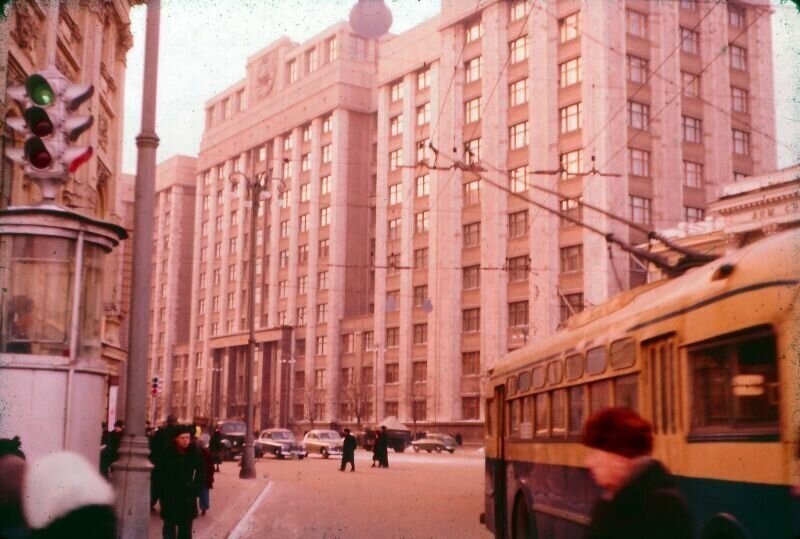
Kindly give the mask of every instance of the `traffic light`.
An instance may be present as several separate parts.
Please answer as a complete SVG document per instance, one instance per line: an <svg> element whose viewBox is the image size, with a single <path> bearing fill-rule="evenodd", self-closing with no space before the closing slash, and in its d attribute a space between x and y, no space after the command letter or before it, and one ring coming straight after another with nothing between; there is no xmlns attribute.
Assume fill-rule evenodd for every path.
<svg viewBox="0 0 800 539"><path fill-rule="evenodd" d="M151 389L151 393L154 397L158 395L160 391L160 378L157 376L152 378Z"/></svg>
<svg viewBox="0 0 800 539"><path fill-rule="evenodd" d="M9 126L24 135L25 141L22 148L8 148L5 153L9 158L23 166L24 172L34 180L38 180L44 199L54 199L57 186L66 181L69 174L74 172L93 155L92 146L72 146L78 137L93 124L93 116L72 114L94 93L93 85L75 85L55 68L51 67L28 76L23 85L8 87L7 94L18 103L22 112L21 117L12 117L7 120Z"/></svg>

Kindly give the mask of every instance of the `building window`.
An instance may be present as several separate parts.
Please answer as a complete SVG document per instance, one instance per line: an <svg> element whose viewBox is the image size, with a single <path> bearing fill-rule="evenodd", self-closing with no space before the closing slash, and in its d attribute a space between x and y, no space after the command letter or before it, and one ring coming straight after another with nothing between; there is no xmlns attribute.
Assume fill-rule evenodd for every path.
<svg viewBox="0 0 800 539"><path fill-rule="evenodd" d="M311 126L312 125L308 124L302 128L302 138L303 142L310 142L312 133L311 130Z"/></svg>
<svg viewBox="0 0 800 539"><path fill-rule="evenodd" d="M330 133L332 130L332 115L329 114L323 118L322 125L322 132L325 133Z"/></svg>
<svg viewBox="0 0 800 539"><path fill-rule="evenodd" d="M508 258L507 264L508 276L509 282L522 282L527 281L529 269L529 258L526 254L521 256Z"/></svg>
<svg viewBox="0 0 800 539"><path fill-rule="evenodd" d="M568 198L560 201L560 212L562 215L560 219L560 226L569 226L575 224L564 217L570 217L577 220L582 220L582 204L581 206L582 197L576 198Z"/></svg>
<svg viewBox="0 0 800 539"><path fill-rule="evenodd" d="M389 159L390 171L395 171L401 166L402 162L402 149L400 148L390 152Z"/></svg>
<svg viewBox="0 0 800 539"><path fill-rule="evenodd" d="M644 130L648 130L649 120L649 105L644 104L633 101L627 101L628 115L628 126L635 129Z"/></svg>
<svg viewBox="0 0 800 539"><path fill-rule="evenodd" d="M699 35L696 31L682 27L680 27L681 49L684 52L691 54L699 54Z"/></svg>
<svg viewBox="0 0 800 539"><path fill-rule="evenodd" d="M330 225L330 209L329 207L325 207L320 209L320 226L326 226Z"/></svg>
<svg viewBox="0 0 800 539"><path fill-rule="evenodd" d="M325 46L326 54L326 63L330 63L337 59L338 55L337 53L338 49L336 36L329 38L326 42L326 48Z"/></svg>
<svg viewBox="0 0 800 539"><path fill-rule="evenodd" d="M583 311L584 306L583 293L575 293L571 294L561 295L560 300L560 319L562 323L573 315Z"/></svg>
<svg viewBox="0 0 800 539"><path fill-rule="evenodd" d="M559 87L564 88L577 83L581 82L582 78L581 63L581 57L577 57L559 64Z"/></svg>
<svg viewBox="0 0 800 539"><path fill-rule="evenodd" d="M282 166L282 177L286 180L290 179L293 173L293 162L284 162ZM284 143L285 142L291 139L284 139ZM292 152L286 152L290 154Z"/></svg>
<svg viewBox="0 0 800 539"><path fill-rule="evenodd" d="M288 281L284 280L283 280L279 282L278 290L278 294L279 298L285 298L287 297L288 289Z"/></svg>
<svg viewBox="0 0 800 539"><path fill-rule="evenodd" d="M315 72L318 66L317 53L316 47L306 52L306 60L307 72L310 73Z"/></svg>
<svg viewBox="0 0 800 539"><path fill-rule="evenodd" d="M646 59L631 55L627 55L627 68L628 80L635 83L642 84L647 80L649 63Z"/></svg>
<svg viewBox="0 0 800 539"><path fill-rule="evenodd" d="M386 346L390 348L394 348L399 346L399 327L391 327L386 329Z"/></svg>
<svg viewBox="0 0 800 539"><path fill-rule="evenodd" d="M745 10L742 8L728 3L727 5L728 9L729 23L732 26L736 28L744 28L746 20L745 17Z"/></svg>
<svg viewBox="0 0 800 539"><path fill-rule="evenodd" d="M481 101L480 97L465 102L465 123L469 124L480 120L481 110Z"/></svg>
<svg viewBox="0 0 800 539"><path fill-rule="evenodd" d="M333 145L329 144L322 147L322 164L332 163L332 146Z"/></svg>
<svg viewBox="0 0 800 539"><path fill-rule="evenodd" d="M749 133L747 132L736 129L732 129L733 143L733 153L740 155L749 155Z"/></svg>
<svg viewBox="0 0 800 539"><path fill-rule="evenodd" d="M469 164L474 164L480 161L481 157L481 139L479 138L478 138L465 142L464 147L465 152Z"/></svg>
<svg viewBox="0 0 800 539"><path fill-rule="evenodd" d="M233 292L228 292L227 295L227 309L234 309L235 307L235 293Z"/></svg>
<svg viewBox="0 0 800 539"><path fill-rule="evenodd" d="M229 248L230 254L236 254L238 246L238 238L234 237L229 239Z"/></svg>
<svg viewBox="0 0 800 539"><path fill-rule="evenodd" d="M300 245L298 248L298 263L300 264L304 264L308 262L308 245Z"/></svg>
<svg viewBox="0 0 800 539"><path fill-rule="evenodd" d="M530 0L513 0L510 9L510 20L515 21L523 19L526 15L526 8L531 4Z"/></svg>
<svg viewBox="0 0 800 539"><path fill-rule="evenodd" d="M430 87L431 81L431 72L430 68L417 72L417 90L421 91Z"/></svg>
<svg viewBox="0 0 800 539"><path fill-rule="evenodd" d="M651 224L651 199L637 196L629 196L630 215L633 222L643 224Z"/></svg>
<svg viewBox="0 0 800 539"><path fill-rule="evenodd" d="M328 286L328 282L327 276L328 278L328 273L329 272L325 271L323 272L319 272L318 275L318 290L327 290Z"/></svg>
<svg viewBox="0 0 800 539"><path fill-rule="evenodd" d="M697 9L697 5L696 0L680 0L680 5L681 9L687 10L690 11L696 11Z"/></svg>
<svg viewBox="0 0 800 539"><path fill-rule="evenodd" d="M428 293L428 289L427 285L420 285L413 288L413 303L414 307L422 307L424 303L427 298Z"/></svg>
<svg viewBox="0 0 800 539"><path fill-rule="evenodd" d="M318 244L318 254L319 258L327 258L329 255L329 239L325 238L320 240Z"/></svg>
<svg viewBox="0 0 800 539"><path fill-rule="evenodd" d="M697 98L700 97L700 76L687 72L681 72L682 78L682 86L684 95L688 97L693 97Z"/></svg>
<svg viewBox="0 0 800 539"><path fill-rule="evenodd" d="M519 149L528 146L528 123L526 121L510 126L509 129L509 146L511 150Z"/></svg>
<svg viewBox="0 0 800 539"><path fill-rule="evenodd" d="M559 20L559 30L560 42L564 43L575 38L579 37L581 30L581 12L579 11L560 19Z"/></svg>
<svg viewBox="0 0 800 539"><path fill-rule="evenodd" d="M428 263L428 249L426 248L414 249L414 260L413 258L414 269L427 269Z"/></svg>
<svg viewBox="0 0 800 539"><path fill-rule="evenodd" d="M416 197L422 197L429 196L430 186L429 175L425 174L426 175L418 176L415 180L415 184Z"/></svg>
<svg viewBox="0 0 800 539"><path fill-rule="evenodd" d="M290 229L288 220L284 220L280 222L280 237L283 238L288 238Z"/></svg>
<svg viewBox="0 0 800 539"><path fill-rule="evenodd" d="M222 216L217 216L215 219L215 229L217 232L221 232L223 227L223 220Z"/></svg>
<svg viewBox="0 0 800 539"><path fill-rule="evenodd" d="M387 240L396 240L400 239L401 231L401 218L396 218L394 219L390 219L387 224Z"/></svg>
<svg viewBox="0 0 800 539"><path fill-rule="evenodd" d="M480 352L476 351L470 352L462 352L462 375L468 376L480 374Z"/></svg>
<svg viewBox="0 0 800 539"><path fill-rule="evenodd" d="M320 389L325 388L325 369L315 369L315 388Z"/></svg>
<svg viewBox="0 0 800 539"><path fill-rule="evenodd" d="M691 143L702 143L702 120L684 115L682 117L682 125L683 141Z"/></svg>
<svg viewBox="0 0 800 539"><path fill-rule="evenodd" d="M474 21L469 23L465 30L465 41L468 43L473 42L481 38L483 34L483 27L481 21Z"/></svg>
<svg viewBox="0 0 800 539"><path fill-rule="evenodd" d="M327 336L322 335L316 337L316 355L324 355L326 352Z"/></svg>
<svg viewBox="0 0 800 539"><path fill-rule="evenodd" d="M480 398L476 396L471 396L467 397L462 397L462 420L476 420L480 419L479 412Z"/></svg>
<svg viewBox="0 0 800 539"><path fill-rule="evenodd" d="M279 264L281 269L284 269L288 267L289 263L289 255L288 250L282 250L279 254Z"/></svg>
<svg viewBox="0 0 800 539"><path fill-rule="evenodd" d="M528 79L527 78L514 82L509 85L509 101L511 107L522 105L528 102Z"/></svg>
<svg viewBox="0 0 800 539"><path fill-rule="evenodd" d="M213 283L216 287L220 284L221 280L221 273L220 268L218 268L213 270Z"/></svg>
<svg viewBox="0 0 800 539"><path fill-rule="evenodd" d="M306 232L308 231L309 219L309 214L305 214L301 215L299 219L299 231L302 232Z"/></svg>
<svg viewBox="0 0 800 539"><path fill-rule="evenodd" d="M509 172L510 186L511 191L517 193L527 191L528 188L527 183L527 165L513 169Z"/></svg>
<svg viewBox="0 0 800 539"><path fill-rule="evenodd" d="M481 79L482 75L482 57L478 56L465 62L465 83L469 83L477 81Z"/></svg>
<svg viewBox="0 0 800 539"><path fill-rule="evenodd" d="M472 266L468 266L463 268L462 273L462 288L465 290L476 289L480 287L480 265L474 265Z"/></svg>
<svg viewBox="0 0 800 539"><path fill-rule="evenodd" d="M566 179L574 177L581 174L583 167L583 151L581 149L565 153L560 154L561 172L561 179Z"/></svg>
<svg viewBox="0 0 800 539"><path fill-rule="evenodd" d="M642 177L649 177L650 159L650 152L634 148L628 148L629 174Z"/></svg>
<svg viewBox="0 0 800 539"><path fill-rule="evenodd" d="M430 114L431 106L429 102L417 108L417 126L422 126L430 123Z"/></svg>
<svg viewBox="0 0 800 539"><path fill-rule="evenodd" d="M528 210L523 210L508 214L508 234L509 238L517 238L525 236L528 230Z"/></svg>
<svg viewBox="0 0 800 539"><path fill-rule="evenodd" d="M480 241L480 222L475 222L477 223L472 223L463 225L463 245L465 248L469 247L473 247L478 245Z"/></svg>
<svg viewBox="0 0 800 539"><path fill-rule="evenodd" d="M292 60L287 63L287 78L290 84L295 83L298 79L298 75L297 60Z"/></svg>
<svg viewBox="0 0 800 539"><path fill-rule="evenodd" d="M429 228L429 212L426 210L415 214L415 233L417 234L427 232Z"/></svg>
<svg viewBox="0 0 800 539"><path fill-rule="evenodd" d="M744 113L748 113L748 94L747 90L735 87L731 87L731 109L735 112Z"/></svg>
<svg viewBox="0 0 800 539"><path fill-rule="evenodd" d="M311 160L310 155L311 154L307 153L301 156L301 171L303 172L310 171L311 169Z"/></svg>
<svg viewBox="0 0 800 539"><path fill-rule="evenodd" d="M389 123L390 131L390 136L396 136L402 134L403 130L403 118L402 113L391 118Z"/></svg>
<svg viewBox="0 0 800 539"><path fill-rule="evenodd" d="M480 308L470 308L462 310L462 332L475 332L480 331Z"/></svg>
<svg viewBox="0 0 800 539"><path fill-rule="evenodd" d="M705 217L705 210L701 208L692 207L684 206L684 221L689 222L696 222L703 221Z"/></svg>
<svg viewBox="0 0 800 539"><path fill-rule="evenodd" d="M560 269L561 273L574 272L583 270L583 250L582 245L574 245L560 248Z"/></svg>
<svg viewBox="0 0 800 539"><path fill-rule="evenodd" d="M559 109L560 123L560 131L562 134L574 131L580 129L582 126L582 103L580 102Z"/></svg>
<svg viewBox="0 0 800 539"><path fill-rule="evenodd" d="M232 282L235 281L236 275L236 268L235 264L233 264L228 266L228 281Z"/></svg>
<svg viewBox="0 0 800 539"><path fill-rule="evenodd" d="M747 70L747 51L745 48L735 45L731 44L729 49L730 55L730 67L734 69L745 71Z"/></svg>
<svg viewBox="0 0 800 539"><path fill-rule="evenodd" d="M520 62L528 58L527 49L527 36L523 36L509 43L510 59L510 63L512 64Z"/></svg>
<svg viewBox="0 0 800 539"><path fill-rule="evenodd" d="M647 38L647 15L643 13L630 9L626 9L626 25L627 33L638 37Z"/></svg>
<svg viewBox="0 0 800 539"><path fill-rule="evenodd" d="M414 324L413 329L413 343L416 345L426 344L428 332L427 331L427 326L426 322L421 324Z"/></svg>
<svg viewBox="0 0 800 539"><path fill-rule="evenodd" d="M527 300L523 301L512 302L508 304L508 328L521 327L527 327L529 320L528 314L529 312L529 302Z"/></svg>
<svg viewBox="0 0 800 539"><path fill-rule="evenodd" d="M329 194L331 189L331 178L328 174L327 176L322 176L320 180L320 195L323 196Z"/></svg>
<svg viewBox="0 0 800 539"><path fill-rule="evenodd" d="M463 206L468 206L473 205L480 204L480 180L475 180L466 183L462 185L463 202Z"/></svg>
<svg viewBox="0 0 800 539"><path fill-rule="evenodd" d="M702 164L689 161L683 161L684 181L684 185L691 187L698 188L702 187L703 177L703 166Z"/></svg>
<svg viewBox="0 0 800 539"><path fill-rule="evenodd" d="M399 204L402 202L402 184L398 183L389 186L389 206Z"/></svg>
<svg viewBox="0 0 800 539"><path fill-rule="evenodd" d="M395 82L390 85L390 98L392 102L400 101L403 97L403 84L401 80Z"/></svg>
<svg viewBox="0 0 800 539"><path fill-rule="evenodd" d="M321 303L316 306L317 319L317 323L325 323L327 320L327 303Z"/></svg>

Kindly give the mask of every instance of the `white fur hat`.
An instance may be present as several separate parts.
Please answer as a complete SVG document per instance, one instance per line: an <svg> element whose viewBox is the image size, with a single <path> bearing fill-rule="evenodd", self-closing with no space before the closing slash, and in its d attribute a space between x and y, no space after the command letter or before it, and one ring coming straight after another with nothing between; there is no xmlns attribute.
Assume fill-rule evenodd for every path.
<svg viewBox="0 0 800 539"><path fill-rule="evenodd" d="M70 452L57 452L38 459L29 466L23 484L23 510L29 526L34 529L40 529L80 508L93 505L114 505L114 492L111 486L87 459L78 454Z"/></svg>

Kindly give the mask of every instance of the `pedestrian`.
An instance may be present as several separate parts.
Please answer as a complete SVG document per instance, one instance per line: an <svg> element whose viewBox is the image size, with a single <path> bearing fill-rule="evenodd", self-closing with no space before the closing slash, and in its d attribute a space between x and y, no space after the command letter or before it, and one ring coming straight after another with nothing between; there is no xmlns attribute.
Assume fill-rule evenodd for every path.
<svg viewBox="0 0 800 539"><path fill-rule="evenodd" d="M160 503L163 522L162 535L164 539L192 539L192 522L198 516L197 498L206 482L203 458L195 445L191 444L191 427L179 427L173 430L174 436L172 442L161 455L156 465L157 493Z"/></svg>
<svg viewBox="0 0 800 539"><path fill-rule="evenodd" d="M104 436L105 442L101 450L100 463L100 470L102 475L108 479L111 473L111 466L119 457L119 450L124 433L124 420L117 420L114 424L114 428Z"/></svg>
<svg viewBox="0 0 800 539"><path fill-rule="evenodd" d="M628 408L608 408L598 412L587 420L582 433L582 443L592 449L587 455L586 464L593 478L603 492L592 511L591 522L586 535L586 539L632 539L646 537L650 539L686 539L692 537L692 523L687 503L678 491L674 479L661 462L650 457L653 444L652 428L650 423Z"/></svg>
<svg viewBox="0 0 800 539"><path fill-rule="evenodd" d="M222 441L222 434L219 427L216 427L211 437L209 447L214 463L215 471L220 471L220 465L222 461L223 446Z"/></svg>
<svg viewBox="0 0 800 539"><path fill-rule="evenodd" d="M161 456L172 443L174 436L174 432L177 427L177 417L171 414L167 416L166 425L157 429L149 439L149 444L150 454L149 459L154 466L151 472L150 491L150 503L151 511L155 511L155 506L159 499L158 493L156 487L159 482L157 476L158 462Z"/></svg>
<svg viewBox="0 0 800 539"><path fill-rule="evenodd" d="M210 490L213 489L214 476L215 472L214 460L208 448L208 441L200 442L199 449L202 456L205 473L205 482L200 491L199 500L201 515L205 516L207 511L210 509Z"/></svg>
<svg viewBox="0 0 800 539"><path fill-rule="evenodd" d="M386 426L384 424L378 434L376 440L376 452L375 454L379 463L379 467L383 467L388 468L388 435Z"/></svg>
<svg viewBox="0 0 800 539"><path fill-rule="evenodd" d="M30 528L30 539L55 539L72 538L117 539L117 523L114 507L114 492L111 486L85 457L73 452L55 452L47 455L30 464L23 481L23 507L26 520Z"/></svg>
<svg viewBox="0 0 800 539"><path fill-rule="evenodd" d="M456 432L455 436L455 440L458 446L462 446L463 442L463 438L460 432Z"/></svg>
<svg viewBox="0 0 800 539"><path fill-rule="evenodd" d="M16 436L12 439L0 439L0 486L0 536L4 539L22 539L28 536L28 531L23 514L22 505L22 487L26 464L25 454L21 449L20 437Z"/></svg>
<svg viewBox="0 0 800 539"><path fill-rule="evenodd" d="M347 463L350 463L351 468L351 472L355 472L354 461L355 451L357 447L357 440L351 433L350 429L344 428L344 434L342 456L340 471L344 471Z"/></svg>

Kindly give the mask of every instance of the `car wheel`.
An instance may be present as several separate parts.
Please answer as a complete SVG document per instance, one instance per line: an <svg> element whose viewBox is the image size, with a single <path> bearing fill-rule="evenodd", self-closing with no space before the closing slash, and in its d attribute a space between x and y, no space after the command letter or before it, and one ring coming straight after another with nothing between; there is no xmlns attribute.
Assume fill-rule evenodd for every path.
<svg viewBox="0 0 800 539"><path fill-rule="evenodd" d="M428 448L427 451L429 453L433 452L432 451L432 449Z"/></svg>
<svg viewBox="0 0 800 539"><path fill-rule="evenodd" d="M284 459L285 457L285 455L281 453L276 453L277 460L278 459Z"/></svg>
<svg viewBox="0 0 800 539"><path fill-rule="evenodd" d="M454 449L450 449L449 452L451 454L455 453L454 452Z"/></svg>
<svg viewBox="0 0 800 539"><path fill-rule="evenodd" d="M322 458L327 459L329 458L329 453L327 449L328 448L323 448L321 451Z"/></svg>
<svg viewBox="0 0 800 539"><path fill-rule="evenodd" d="M420 448L416 446L414 446L414 451L418 453L420 450Z"/></svg>
<svg viewBox="0 0 800 539"><path fill-rule="evenodd" d="M231 452L229 448L224 448L221 457L223 461L226 461L233 460Z"/></svg>
<svg viewBox="0 0 800 539"><path fill-rule="evenodd" d="M440 446L436 446L435 449L437 453L440 453L442 451L442 447Z"/></svg>
<svg viewBox="0 0 800 539"><path fill-rule="evenodd" d="M536 539L536 530L532 516L529 512L523 495L518 495L514 508L511 535L512 539Z"/></svg>
<svg viewBox="0 0 800 539"><path fill-rule="evenodd" d="M304 456L305 455L298 455L298 459L301 460L303 460Z"/></svg>

